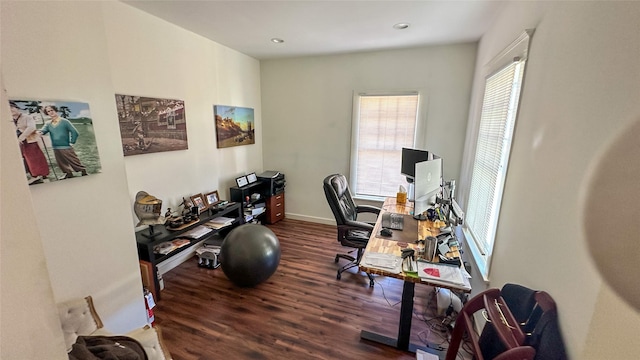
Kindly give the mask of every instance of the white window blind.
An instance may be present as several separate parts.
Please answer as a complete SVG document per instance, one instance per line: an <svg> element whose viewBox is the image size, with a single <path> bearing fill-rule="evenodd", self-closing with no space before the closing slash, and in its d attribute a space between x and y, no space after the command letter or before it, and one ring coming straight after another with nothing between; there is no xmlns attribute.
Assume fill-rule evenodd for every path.
<svg viewBox="0 0 640 360"><path fill-rule="evenodd" d="M525 64L525 60L514 59L514 61L496 73L487 78L486 82L474 163L467 209L467 224L468 228L483 254L491 254L493 245L508 163Z"/></svg>
<svg viewBox="0 0 640 360"><path fill-rule="evenodd" d="M413 147L414 143L418 113L419 96L417 92L412 93L377 95L359 94L355 97L353 139L352 149L351 184L352 190L356 196L367 197L378 197L395 196L399 184L406 184L405 177L400 174L401 156L401 147Z"/></svg>

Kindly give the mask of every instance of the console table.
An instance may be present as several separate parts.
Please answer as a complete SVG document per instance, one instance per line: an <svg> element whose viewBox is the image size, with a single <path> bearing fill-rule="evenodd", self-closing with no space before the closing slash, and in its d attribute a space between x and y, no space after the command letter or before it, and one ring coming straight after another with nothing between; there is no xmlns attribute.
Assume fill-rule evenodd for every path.
<svg viewBox="0 0 640 360"><path fill-rule="evenodd" d="M156 299L160 300L160 285L158 277L158 265L163 262L205 240L219 238L221 242L229 231L244 222L242 207L240 203L231 203L223 209L210 209L200 214L199 219L185 227L178 230L174 230L164 225L153 225L153 236L150 236L150 229L146 229L136 232L136 239L138 252L138 256L141 262L141 267L147 267L146 275L152 283L152 291ZM233 223L229 226L219 229L214 229L202 237L197 239L188 239L190 243L174 250L166 255L162 254L154 253L154 247L164 242L171 241L181 237L183 234L208 221L221 216L229 217L234 219Z"/></svg>

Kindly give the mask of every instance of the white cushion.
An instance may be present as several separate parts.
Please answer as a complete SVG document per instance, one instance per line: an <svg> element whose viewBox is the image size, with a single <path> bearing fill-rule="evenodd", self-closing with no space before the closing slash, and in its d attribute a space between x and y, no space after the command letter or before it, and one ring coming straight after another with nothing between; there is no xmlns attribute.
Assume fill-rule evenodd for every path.
<svg viewBox="0 0 640 360"><path fill-rule="evenodd" d="M66 302L58 305L58 311L66 345L67 351L71 351L73 345L79 336L85 336L93 334L97 330L103 326L100 320L96 321L91 305L87 299L79 299Z"/></svg>

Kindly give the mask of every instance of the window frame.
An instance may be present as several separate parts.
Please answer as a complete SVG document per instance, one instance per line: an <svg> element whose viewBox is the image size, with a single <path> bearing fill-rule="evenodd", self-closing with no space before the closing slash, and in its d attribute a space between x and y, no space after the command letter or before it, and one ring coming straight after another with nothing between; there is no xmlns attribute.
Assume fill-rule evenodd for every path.
<svg viewBox="0 0 640 360"><path fill-rule="evenodd" d="M353 103L352 126L350 160L350 172L349 183L354 199L383 202L387 196L385 195L368 195L360 194L357 187L358 171L357 169L358 165L358 148L360 121L360 98L368 96L393 96L414 95L418 97L418 101L416 111L416 117L412 144L407 146L421 148L426 134L424 134L425 127L423 117L423 107L425 102L424 91L421 89L412 89L408 90L380 91L353 91ZM401 185L408 186L405 180L403 183L396 185ZM402 152L400 147L397 152ZM400 164L398 164L398 170L400 170Z"/></svg>
<svg viewBox="0 0 640 360"><path fill-rule="evenodd" d="M475 130L475 135L472 140L473 151L465 162L468 169L465 203L465 220L469 219L469 204L471 196L472 181L478 146L482 114L482 109L485 105L485 100L488 80L512 64L518 62L523 63L524 68L522 72L516 106L513 116L513 121L510 134L506 134L503 138L510 137L510 141L504 145L503 151L506 155L499 171L500 178L496 182L494 189L496 197L492 214L483 216L490 218L494 218L490 223L491 228L488 233L488 249L482 249L469 227L467 220L463 227L463 232L466 239L466 243L485 282L489 281L493 250L498 240L497 236L504 188L507 180L511 151L515 139L515 135L523 92L527 66L530 40L535 30L527 29L520 36L484 66L483 71L483 87L481 100L478 105L479 113L472 119Z"/></svg>

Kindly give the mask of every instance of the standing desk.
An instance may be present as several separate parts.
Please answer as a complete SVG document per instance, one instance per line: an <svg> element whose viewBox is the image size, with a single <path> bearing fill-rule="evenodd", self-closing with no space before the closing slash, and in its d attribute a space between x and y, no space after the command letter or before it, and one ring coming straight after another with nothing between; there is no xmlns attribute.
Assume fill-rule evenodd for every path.
<svg viewBox="0 0 640 360"><path fill-rule="evenodd" d="M423 239L427 236L435 236L440 232L439 228L435 228L432 221L417 221L411 217L405 217L403 231L395 230L392 240L380 236L382 216L383 212L399 213L407 215L413 214L413 204L409 202L402 204L397 204L394 196L385 199L382 209L372 232L363 256L368 252L375 253L393 254L399 256L403 247L409 247L417 250L416 240ZM400 315L397 338L392 338L364 330L361 331L361 338L380 343L402 350L415 352L421 346L410 344L410 336L414 299L415 284L417 283L466 292L471 292L470 286L464 287L453 284L429 280L405 274L401 272L398 274L377 268L369 267L361 263L358 268L367 273L397 278L404 281L401 302ZM402 239L400 239L397 233L401 233ZM404 239L413 239L407 241Z"/></svg>

